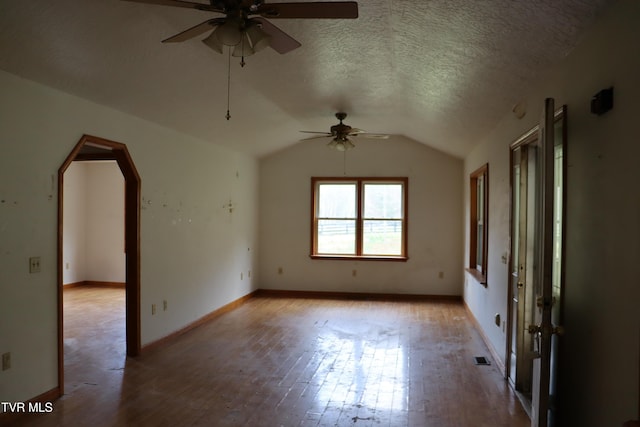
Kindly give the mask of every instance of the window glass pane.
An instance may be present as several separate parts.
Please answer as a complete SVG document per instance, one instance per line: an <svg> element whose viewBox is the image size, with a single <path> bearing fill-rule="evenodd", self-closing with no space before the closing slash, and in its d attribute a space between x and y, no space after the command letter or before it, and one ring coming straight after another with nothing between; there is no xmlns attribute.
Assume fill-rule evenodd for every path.
<svg viewBox="0 0 640 427"><path fill-rule="evenodd" d="M373 218L377 219L390 218L399 219L403 217L403 184L374 183L364 184L364 218Z"/></svg>
<svg viewBox="0 0 640 427"><path fill-rule="evenodd" d="M482 175L477 178L477 213L478 223L482 225L484 214L484 176Z"/></svg>
<svg viewBox="0 0 640 427"><path fill-rule="evenodd" d="M317 253L322 254L355 254L356 250L356 220L318 220L317 243Z"/></svg>
<svg viewBox="0 0 640 427"><path fill-rule="evenodd" d="M356 184L318 184L318 218L356 218Z"/></svg>
<svg viewBox="0 0 640 427"><path fill-rule="evenodd" d="M363 255L402 255L402 221L398 220L365 220L363 223Z"/></svg>
<svg viewBox="0 0 640 427"><path fill-rule="evenodd" d="M484 246L484 232L483 225L479 222L477 229L477 237L476 260L476 268L479 272L483 272L483 266L484 256L483 252Z"/></svg>
<svg viewBox="0 0 640 427"><path fill-rule="evenodd" d="M470 215L469 256L470 254L468 268L472 269L481 274L481 283L486 284L487 264L487 254L488 206L487 202L488 198L488 164L486 164L470 174Z"/></svg>
<svg viewBox="0 0 640 427"><path fill-rule="evenodd" d="M483 251L484 247L484 206L485 202L484 197L484 175L480 175L477 179L477 227L476 231L477 233L476 240L477 244L476 251L476 268L479 272L483 272L483 265L484 255Z"/></svg>

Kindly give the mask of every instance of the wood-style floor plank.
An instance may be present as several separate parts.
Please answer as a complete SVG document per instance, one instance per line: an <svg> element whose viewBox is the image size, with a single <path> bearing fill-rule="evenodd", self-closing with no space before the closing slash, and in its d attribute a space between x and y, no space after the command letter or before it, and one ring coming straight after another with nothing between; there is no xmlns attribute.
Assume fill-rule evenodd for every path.
<svg viewBox="0 0 640 427"><path fill-rule="evenodd" d="M432 427L489 426L526 427L529 421L519 402L495 366L475 366L473 356L490 356L461 302L451 301L380 301L274 297L256 296L237 308L134 359L125 358L124 289L77 287L65 291L65 396L54 403L54 412L49 414L28 414L15 419L13 425L42 427L55 426L390 426Z"/></svg>

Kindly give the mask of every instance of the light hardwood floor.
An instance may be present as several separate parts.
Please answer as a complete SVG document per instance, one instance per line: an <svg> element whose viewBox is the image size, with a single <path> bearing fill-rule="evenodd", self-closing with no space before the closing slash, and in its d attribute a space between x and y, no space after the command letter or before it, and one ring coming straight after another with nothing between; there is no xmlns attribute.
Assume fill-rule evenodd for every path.
<svg viewBox="0 0 640 427"><path fill-rule="evenodd" d="M65 395L54 403L54 412L47 414L29 414L15 419L15 426L342 426L524 427L529 425L529 420L515 396L495 366L476 366L472 357L490 355L462 304L454 301L408 302L270 297L253 297L241 306L134 359L127 359L124 354L124 289L79 287L65 290Z"/></svg>

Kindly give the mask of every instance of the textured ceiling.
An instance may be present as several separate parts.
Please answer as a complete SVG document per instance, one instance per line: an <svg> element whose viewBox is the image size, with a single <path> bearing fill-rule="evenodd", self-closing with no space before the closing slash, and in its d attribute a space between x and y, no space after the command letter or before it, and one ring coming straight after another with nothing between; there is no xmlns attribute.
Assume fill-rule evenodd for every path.
<svg viewBox="0 0 640 427"><path fill-rule="evenodd" d="M260 156L299 142L302 130L326 131L336 120L333 113L342 109L350 115L344 122L371 132L400 134L462 158L525 94L527 88L542 70L564 58L579 41L583 31L610 0L360 0L358 20L275 20L271 21L303 45L284 56L268 48L246 59L247 65L241 69L238 57L231 61L231 120L225 120L227 93L227 55L217 54L198 41L206 35L183 43L163 44L159 41L205 20L219 15L202 11L113 0L0 0L0 69L230 148Z"/></svg>

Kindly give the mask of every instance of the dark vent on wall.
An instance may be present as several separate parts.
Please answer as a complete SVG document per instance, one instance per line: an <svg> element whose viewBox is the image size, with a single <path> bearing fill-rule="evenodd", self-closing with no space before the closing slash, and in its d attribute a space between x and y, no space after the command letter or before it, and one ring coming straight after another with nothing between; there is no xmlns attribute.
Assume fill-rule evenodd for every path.
<svg viewBox="0 0 640 427"><path fill-rule="evenodd" d="M474 358L474 363L477 365L489 365L491 364L489 360L486 357L482 356L477 356L475 357Z"/></svg>

